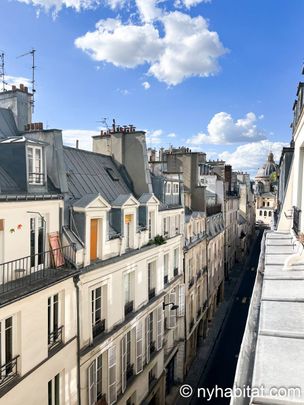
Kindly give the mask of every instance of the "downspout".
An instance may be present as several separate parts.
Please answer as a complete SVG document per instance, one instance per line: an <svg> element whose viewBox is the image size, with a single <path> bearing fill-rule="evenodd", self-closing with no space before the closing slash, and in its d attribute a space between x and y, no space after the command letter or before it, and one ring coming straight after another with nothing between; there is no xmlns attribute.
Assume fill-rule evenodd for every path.
<svg viewBox="0 0 304 405"><path fill-rule="evenodd" d="M79 274L73 277L74 285L76 289L76 298L77 326L77 398L78 396L77 405L81 405L81 399L80 378L80 318L79 314L80 314L79 293L79 284L78 286L79 278Z"/></svg>

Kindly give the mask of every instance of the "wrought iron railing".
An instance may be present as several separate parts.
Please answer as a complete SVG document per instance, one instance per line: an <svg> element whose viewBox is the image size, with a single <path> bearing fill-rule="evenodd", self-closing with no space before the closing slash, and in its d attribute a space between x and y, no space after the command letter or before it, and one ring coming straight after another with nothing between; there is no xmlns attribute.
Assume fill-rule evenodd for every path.
<svg viewBox="0 0 304 405"><path fill-rule="evenodd" d="M149 291L149 300L150 300L155 297L155 288L151 288Z"/></svg>
<svg viewBox="0 0 304 405"><path fill-rule="evenodd" d="M300 220L301 214L300 216L301 210L296 207L293 207L293 228L294 232L298 235L300 232Z"/></svg>
<svg viewBox="0 0 304 405"><path fill-rule="evenodd" d="M63 341L63 326L60 326L53 331L48 334L48 346L49 350L53 349L55 347Z"/></svg>
<svg viewBox="0 0 304 405"><path fill-rule="evenodd" d="M0 388L12 379L18 376L18 370L17 363L19 356L19 355L0 367Z"/></svg>
<svg viewBox="0 0 304 405"><path fill-rule="evenodd" d="M189 282L188 286L189 290L194 284L194 277L192 277Z"/></svg>
<svg viewBox="0 0 304 405"><path fill-rule="evenodd" d="M124 307L124 311L125 315L126 316L132 312L133 312L134 306L134 305L133 301L130 301L126 303Z"/></svg>
<svg viewBox="0 0 304 405"><path fill-rule="evenodd" d="M0 264L0 293L2 293L20 288L34 283L39 280L54 277L60 271L67 268L71 268L75 267L76 257L76 251L73 244L65 247L39 253L3 263Z"/></svg>
<svg viewBox="0 0 304 405"><path fill-rule="evenodd" d="M102 319L93 326L93 338L94 338L105 331L105 319Z"/></svg>

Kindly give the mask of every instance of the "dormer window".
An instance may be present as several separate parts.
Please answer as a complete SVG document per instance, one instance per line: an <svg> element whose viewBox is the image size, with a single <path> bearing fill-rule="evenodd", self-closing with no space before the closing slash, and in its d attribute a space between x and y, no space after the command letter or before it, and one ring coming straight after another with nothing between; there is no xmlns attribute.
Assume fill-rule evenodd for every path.
<svg viewBox="0 0 304 405"><path fill-rule="evenodd" d="M179 194L179 183L175 182L173 184L173 194Z"/></svg>
<svg viewBox="0 0 304 405"><path fill-rule="evenodd" d="M171 182L167 182L166 185L166 194L172 195L171 194L171 184L172 186Z"/></svg>
<svg viewBox="0 0 304 405"><path fill-rule="evenodd" d="M41 185L44 184L43 156L43 152L42 147L34 146L28 146L27 149L28 171L28 180L29 184Z"/></svg>

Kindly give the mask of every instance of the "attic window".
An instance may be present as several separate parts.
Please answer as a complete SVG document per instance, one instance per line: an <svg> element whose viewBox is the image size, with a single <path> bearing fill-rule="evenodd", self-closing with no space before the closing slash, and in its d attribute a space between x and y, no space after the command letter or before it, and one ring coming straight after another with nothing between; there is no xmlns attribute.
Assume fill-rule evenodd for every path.
<svg viewBox="0 0 304 405"><path fill-rule="evenodd" d="M113 181L119 181L119 179L116 175L113 169L111 168L106 168L106 171L110 177Z"/></svg>

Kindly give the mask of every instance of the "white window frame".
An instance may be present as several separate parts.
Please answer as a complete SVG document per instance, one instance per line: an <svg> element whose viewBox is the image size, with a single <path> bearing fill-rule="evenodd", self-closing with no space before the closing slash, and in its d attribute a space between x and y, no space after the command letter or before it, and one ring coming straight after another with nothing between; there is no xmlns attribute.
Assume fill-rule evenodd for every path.
<svg viewBox="0 0 304 405"><path fill-rule="evenodd" d="M57 293L52 295L53 296L48 297L48 309L50 308L50 312L48 311L48 321L49 329L48 333L53 333L55 332L54 317L55 297L57 297L58 301L57 302L58 307L57 311L58 315L58 322L57 331L62 326L61 317L61 301L62 301L60 292ZM49 318L50 315L50 320Z"/></svg>
<svg viewBox="0 0 304 405"><path fill-rule="evenodd" d="M48 398L48 403L51 403L51 405L61 405L62 401L61 379L61 374L59 373L58 372L48 383L48 388L50 383L51 387L51 402L49 396ZM58 377L58 403L56 400L56 380Z"/></svg>
<svg viewBox="0 0 304 405"><path fill-rule="evenodd" d="M165 194L167 195L171 195L172 191L172 182L168 181L166 183L166 187Z"/></svg>
<svg viewBox="0 0 304 405"><path fill-rule="evenodd" d="M178 304L179 306L177 314L179 317L183 317L185 314L185 284L180 284L179 287L179 292L178 290L179 295L179 299Z"/></svg>
<svg viewBox="0 0 304 405"><path fill-rule="evenodd" d="M143 369L143 327L141 319L137 324L136 327L136 343L135 348L136 346L135 354L136 352L135 366L135 370L136 374L139 374Z"/></svg>
<svg viewBox="0 0 304 405"><path fill-rule="evenodd" d="M110 405L114 404L117 400L117 386L116 365L116 345L114 345L108 349L108 401L109 405Z"/></svg>
<svg viewBox="0 0 304 405"><path fill-rule="evenodd" d="M164 335L163 326L164 325L163 318L163 305L161 305L157 307L156 311L157 315L156 334L156 350L158 351L162 349L163 343L163 333Z"/></svg>
<svg viewBox="0 0 304 405"><path fill-rule="evenodd" d="M34 146L30 145L32 146L27 146L27 156L28 178L28 183L32 185L43 185L45 181L44 159L43 152L43 148L40 146ZM29 153L30 149L32 152L32 172L30 172L30 160ZM40 154L40 160L36 155L37 150ZM37 170L37 165L38 161L40 167L38 167L39 172L35 171Z"/></svg>
<svg viewBox="0 0 304 405"><path fill-rule="evenodd" d="M5 318L0 321L1 341L1 363L0 365L3 366L9 362L13 361L15 357L15 350L16 328L16 319L15 315L12 315ZM11 326L10 328L12 332L11 333L12 337L11 338L11 343L12 349L11 358L10 360L6 358L6 333L7 329L5 324L8 319L11 319ZM11 374L12 373L7 373L9 374L4 374L4 379ZM0 383L2 382L0 377ZM17 369L17 364L16 366L16 371Z"/></svg>
<svg viewBox="0 0 304 405"><path fill-rule="evenodd" d="M177 182L173 182L172 185L172 194L174 195L178 195L179 193L179 183Z"/></svg>

